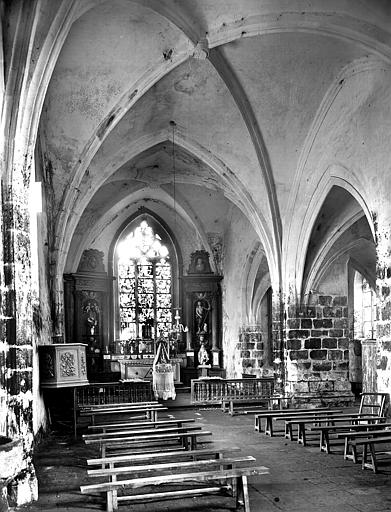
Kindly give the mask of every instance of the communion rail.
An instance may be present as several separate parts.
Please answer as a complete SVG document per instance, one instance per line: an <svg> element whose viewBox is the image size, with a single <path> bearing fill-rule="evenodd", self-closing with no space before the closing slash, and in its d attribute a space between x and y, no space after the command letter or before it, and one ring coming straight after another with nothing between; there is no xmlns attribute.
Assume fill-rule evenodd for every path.
<svg viewBox="0 0 391 512"><path fill-rule="evenodd" d="M148 381L134 380L135 381L119 382L92 383L87 386L79 387L74 387L73 400L73 413L74 435L77 439L77 430L80 417L80 411L87 407L92 405L111 404L146 402L154 400L154 396L152 388L152 382Z"/></svg>
<svg viewBox="0 0 391 512"><path fill-rule="evenodd" d="M274 392L274 378L243 378L232 379L210 378L206 379L195 379L191 380L191 403L195 405L200 404L210 404L212 403L219 404L224 400L238 400L249 401L272 396Z"/></svg>
<svg viewBox="0 0 391 512"><path fill-rule="evenodd" d="M92 383L87 386L76 388L75 393L75 405L77 409L90 405L109 404L139 402L144 402L153 400L152 382L148 381L136 381L120 382Z"/></svg>

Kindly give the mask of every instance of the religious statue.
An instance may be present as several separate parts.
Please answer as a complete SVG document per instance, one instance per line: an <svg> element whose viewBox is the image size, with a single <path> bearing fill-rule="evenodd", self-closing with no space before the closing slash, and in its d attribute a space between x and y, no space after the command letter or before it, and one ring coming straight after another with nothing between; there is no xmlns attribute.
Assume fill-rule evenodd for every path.
<svg viewBox="0 0 391 512"><path fill-rule="evenodd" d="M196 334L204 333L208 333L208 314L210 310L210 306L207 300L203 299L196 302L195 312Z"/></svg>
<svg viewBox="0 0 391 512"><path fill-rule="evenodd" d="M98 302L92 298L85 302L83 309L86 319L87 335L93 336L99 333L99 316L100 310Z"/></svg>
<svg viewBox="0 0 391 512"><path fill-rule="evenodd" d="M209 362L209 356L207 350L206 350L204 342L201 342L201 345L198 354L198 359L199 365L207 365Z"/></svg>

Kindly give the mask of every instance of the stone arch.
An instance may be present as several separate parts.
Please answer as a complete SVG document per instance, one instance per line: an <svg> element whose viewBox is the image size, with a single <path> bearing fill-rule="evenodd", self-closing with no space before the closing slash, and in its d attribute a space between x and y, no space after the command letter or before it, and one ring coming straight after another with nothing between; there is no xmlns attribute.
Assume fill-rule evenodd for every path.
<svg viewBox="0 0 391 512"><path fill-rule="evenodd" d="M311 199L302 222L297 244L297 251L295 255L295 266L297 274L299 280L296 284L296 289L299 296L303 292L302 287L302 280L304 273L304 268L307 252L309 242L314 223L325 201L333 187L339 187L345 190L355 199L362 209L370 227L373 237L374 235L374 229L372 217L370 210L364 195L359 191L364 189L358 185L358 180L355 176L354 173L339 165L332 165L326 170L317 184L314 194Z"/></svg>
<svg viewBox="0 0 391 512"><path fill-rule="evenodd" d="M341 90L348 79L360 73L384 69L385 61L375 57L371 56L353 61L342 69L327 91L316 113L307 135L300 154L289 200L288 211L296 211L299 216L291 219L287 229L287 235L284 239L283 246L283 258L284 282L291 285L294 280L298 294L301 290L300 278L302 273L296 271L297 265L302 269L302 262L298 256L291 256L299 248L303 249L303 229L309 229L308 222L312 222L308 212L316 209L318 204L323 201L332 185L327 182L335 179L335 184L345 188L352 194L362 207L373 232L373 223L365 190L366 190L356 171L334 161L318 159L312 164L309 180L305 181L303 177L308 175L308 165L321 130L328 117L333 105L339 96ZM301 209L303 192L305 197L310 197L308 204L304 205L305 209ZM287 295L292 294L292 290L285 289Z"/></svg>
<svg viewBox="0 0 391 512"><path fill-rule="evenodd" d="M115 251L118 243L124 235L125 237L127 232L136 227L138 220L144 219L151 220L154 225L155 229L160 229L164 234L167 239L168 245L172 259L172 305L173 307L181 303L182 291L183 261L181 247L171 227L158 215L153 210L143 207L141 207L126 219L117 230L114 235L109 248L108 261L108 272L109 280L115 285L110 287L109 302L109 336L110 342L114 341L113 335L118 329L117 320L115 312L118 307L117 299L117 291L115 275Z"/></svg>
<svg viewBox="0 0 391 512"><path fill-rule="evenodd" d="M212 154L205 148L196 142L187 138L178 130L176 137L176 144L184 148L207 165L218 174L224 187L224 192L227 196L244 214L250 221L257 233L265 249L270 271L274 281L278 283L278 268L273 248L272 236L265 221L259 213L255 204L248 192L236 176L223 161ZM71 240L82 211L80 207L82 203L88 204L95 192L115 170L109 170L110 174L103 174L95 184L83 194L79 194L77 205L67 212L63 211L57 223L58 253L56 268L56 276L62 276ZM163 130L136 140L126 148L126 155L121 156L123 160L130 160L143 151L170 138L167 130Z"/></svg>

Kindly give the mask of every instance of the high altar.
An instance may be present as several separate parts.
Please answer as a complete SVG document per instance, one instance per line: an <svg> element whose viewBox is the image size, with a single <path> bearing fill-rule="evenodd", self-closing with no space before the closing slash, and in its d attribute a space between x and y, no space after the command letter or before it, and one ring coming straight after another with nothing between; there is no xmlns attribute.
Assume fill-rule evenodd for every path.
<svg viewBox="0 0 391 512"><path fill-rule="evenodd" d="M114 277L108 276L103 266L103 253L91 249L84 252L77 273L65 275L66 342L77 341L86 344L87 369L89 378L94 381L152 379L152 366L156 351L156 344L151 327L146 324L140 328L138 335L129 339L114 339L110 319L113 312L112 300ZM170 340L170 360L174 369L174 379L176 383L182 382L186 385L190 385L190 380L201 375L201 370L211 376L223 376L221 346L221 297L220 282L222 277L212 272L207 251L200 250L192 253L187 275L182 276L179 296L184 307L173 310L173 316L179 326L179 309L182 324L188 327L188 332L175 332L175 320ZM201 347L204 352L203 361L199 357Z"/></svg>

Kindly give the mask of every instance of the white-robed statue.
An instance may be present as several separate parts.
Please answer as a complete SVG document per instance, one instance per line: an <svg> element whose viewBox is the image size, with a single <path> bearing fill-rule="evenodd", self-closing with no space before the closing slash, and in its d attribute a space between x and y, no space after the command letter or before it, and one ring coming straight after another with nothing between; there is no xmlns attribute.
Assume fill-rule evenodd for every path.
<svg viewBox="0 0 391 512"><path fill-rule="evenodd" d="M207 350L206 350L204 342L201 342L201 345L198 354L198 359L199 365L207 365L209 362L209 356Z"/></svg>
<svg viewBox="0 0 391 512"><path fill-rule="evenodd" d="M153 364L153 389L156 399L161 398L165 400L170 398L174 400L176 396L176 393L174 383L174 373L172 365L169 358L169 348L168 339L166 340L159 340L157 351Z"/></svg>

